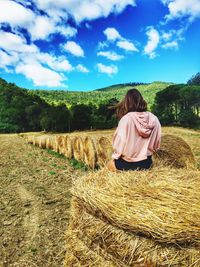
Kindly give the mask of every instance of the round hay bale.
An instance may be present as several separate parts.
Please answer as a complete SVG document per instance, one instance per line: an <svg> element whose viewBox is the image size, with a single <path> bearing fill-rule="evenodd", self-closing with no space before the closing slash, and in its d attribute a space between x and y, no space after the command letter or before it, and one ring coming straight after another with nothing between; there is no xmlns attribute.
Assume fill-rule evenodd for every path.
<svg viewBox="0 0 200 267"><path fill-rule="evenodd" d="M44 136L40 136L39 139L39 147L43 149L47 148L46 147L46 138L48 137Z"/></svg>
<svg viewBox="0 0 200 267"><path fill-rule="evenodd" d="M73 156L73 137L68 135L68 136L65 137L65 148L64 155L69 159L71 159Z"/></svg>
<svg viewBox="0 0 200 267"><path fill-rule="evenodd" d="M33 144L34 140L34 136L32 135L30 136L28 136L27 139L27 143L29 144Z"/></svg>
<svg viewBox="0 0 200 267"><path fill-rule="evenodd" d="M105 219L115 226L124 230L127 230L134 234L142 235L148 238L152 238L157 242L171 244L181 244L200 245L200 223L199 219L200 215L200 210L199 206L200 200L200 171L176 169L164 168L153 169L148 171L141 171L119 172L115 173L109 172L106 168L101 171L92 173L83 178L77 179L75 186L72 190L72 195L80 199L85 209L92 214L98 214L98 217Z"/></svg>
<svg viewBox="0 0 200 267"><path fill-rule="evenodd" d="M104 167L107 162L111 159L112 151L113 151L111 142L110 138L102 136L103 137L95 138L95 146L97 157L97 165L100 167Z"/></svg>
<svg viewBox="0 0 200 267"><path fill-rule="evenodd" d="M183 139L174 135L171 135L167 134L162 136L160 149L153 155L153 158L156 166L163 165L169 165L176 168L195 168L196 164L194 156L190 147Z"/></svg>
<svg viewBox="0 0 200 267"><path fill-rule="evenodd" d="M82 143L81 137L78 136L74 136L73 142L73 146L74 156L73 154L74 158L78 161L81 161L83 157L82 158L81 151L81 141Z"/></svg>
<svg viewBox="0 0 200 267"><path fill-rule="evenodd" d="M39 136L35 136L35 141L34 139L35 146L39 146L40 138L42 137Z"/></svg>
<svg viewBox="0 0 200 267"><path fill-rule="evenodd" d="M84 163L92 169L94 169L96 165L97 161L97 157L95 148L93 138L91 137L86 137L83 142L83 145Z"/></svg>
<svg viewBox="0 0 200 267"><path fill-rule="evenodd" d="M46 140L46 148L49 149L55 149L56 144L55 139L55 137L53 136L48 136Z"/></svg>
<svg viewBox="0 0 200 267"><path fill-rule="evenodd" d="M59 153L59 147L61 142L60 138L61 140L61 136L57 135L53 138L55 138L55 142L54 149L55 152Z"/></svg>
<svg viewBox="0 0 200 267"><path fill-rule="evenodd" d="M199 267L200 259L200 251L198 247L185 247L183 248L178 245L170 245L172 246L157 243L152 239L150 239L124 231L112 225L107 220L104 221L86 212L81 202L78 198L73 198L71 202L71 214L69 227L76 232L77 237L85 243L89 248L93 250L100 247L103 253L102 256L107 257L107 255L112 255L112 259L120 265L118 266L129 266L133 267L140 266L150 266L155 267L159 266L184 267L192 266Z"/></svg>

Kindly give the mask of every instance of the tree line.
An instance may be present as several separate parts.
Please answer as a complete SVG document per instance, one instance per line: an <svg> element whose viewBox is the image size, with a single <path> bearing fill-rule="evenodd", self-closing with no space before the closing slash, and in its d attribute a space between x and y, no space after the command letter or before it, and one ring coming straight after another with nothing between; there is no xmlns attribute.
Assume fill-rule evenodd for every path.
<svg viewBox="0 0 200 267"><path fill-rule="evenodd" d="M120 100L114 97L107 99L105 99L97 104L94 97L93 101L86 104L82 103L61 103L59 104L46 102L44 99L29 90L20 88L12 83L8 83L4 80L0 78L0 133L24 132L31 131L71 132L76 130L99 129L107 129L115 127L117 124L117 120L115 116L115 110L108 108L114 105ZM162 125L179 125L189 127L200 127L200 85L195 84L200 76L200 74L192 77L188 82L188 84L176 84L167 86L166 88L156 93L153 106L151 107L151 111L157 115L160 120Z"/></svg>

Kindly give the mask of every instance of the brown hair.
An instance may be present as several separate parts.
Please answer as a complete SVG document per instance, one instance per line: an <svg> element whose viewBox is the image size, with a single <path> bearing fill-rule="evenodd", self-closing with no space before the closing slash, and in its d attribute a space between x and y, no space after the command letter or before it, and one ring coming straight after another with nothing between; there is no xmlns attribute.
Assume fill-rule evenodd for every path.
<svg viewBox="0 0 200 267"><path fill-rule="evenodd" d="M142 112L147 110L147 104L145 100L143 98L141 94L137 89L133 88L133 89L128 90L123 100L114 106L113 108L116 108L116 114L119 119L120 119L126 114L129 112Z"/></svg>

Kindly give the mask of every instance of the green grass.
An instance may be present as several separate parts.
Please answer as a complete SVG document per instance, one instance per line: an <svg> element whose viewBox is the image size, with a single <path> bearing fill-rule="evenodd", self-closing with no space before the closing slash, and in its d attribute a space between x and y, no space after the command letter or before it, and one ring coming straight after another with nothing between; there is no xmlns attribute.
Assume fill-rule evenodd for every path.
<svg viewBox="0 0 200 267"><path fill-rule="evenodd" d="M80 169L86 171L88 170L88 167L82 162L78 161L75 159L69 159L69 162L71 166L75 169Z"/></svg>

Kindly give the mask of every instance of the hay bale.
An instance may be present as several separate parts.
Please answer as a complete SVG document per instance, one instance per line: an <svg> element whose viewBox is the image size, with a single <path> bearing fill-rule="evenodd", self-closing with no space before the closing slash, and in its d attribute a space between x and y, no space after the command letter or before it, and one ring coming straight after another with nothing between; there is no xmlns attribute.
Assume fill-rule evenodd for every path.
<svg viewBox="0 0 200 267"><path fill-rule="evenodd" d="M59 153L59 149L61 141L61 136L60 135L56 135L55 138L55 143L54 147L53 147L55 152Z"/></svg>
<svg viewBox="0 0 200 267"><path fill-rule="evenodd" d="M64 154L65 146L65 136L63 135L58 135L56 136L55 137L55 144L54 151L61 154Z"/></svg>
<svg viewBox="0 0 200 267"><path fill-rule="evenodd" d="M183 139L174 135L164 134L166 135L162 135L161 146L159 150L155 153L153 157L156 166L163 165L169 165L176 168L195 168L196 164L194 156L190 147Z"/></svg>
<svg viewBox="0 0 200 267"><path fill-rule="evenodd" d="M99 136L101 137L94 138L95 142L94 143L97 156L97 165L100 167L104 167L107 162L111 159L112 151L113 151L112 146L112 145L111 141L109 137Z"/></svg>
<svg viewBox="0 0 200 267"><path fill-rule="evenodd" d="M48 149L55 150L56 148L56 143L55 136L49 136L51 135L47 136L46 141L46 148Z"/></svg>
<svg viewBox="0 0 200 267"><path fill-rule="evenodd" d="M113 225L124 230L137 235L142 235L148 238L153 238L156 242L170 244L181 244L200 245L200 223L199 219L200 215L200 210L199 206L200 200L200 171L189 171L165 168L159 168L146 171L125 172L113 173L109 172L105 169L99 172L92 173L83 178L77 180L73 189L72 194L81 200L84 207L88 212L105 220L105 219Z"/></svg>
<svg viewBox="0 0 200 267"><path fill-rule="evenodd" d="M199 267L200 261L200 252L199 248L182 248L178 245L164 246L166 245L157 243L154 240L132 234L126 231L124 231L86 212L81 204L81 201L77 198L73 198L71 206L70 230L76 231L77 238L81 240L92 250L98 250L104 258L108 255L112 256L112 260L120 266L124 265L133 267L140 266L149 266L154 267L158 266L163 267L167 266L176 267L180 266L185 267L192 266Z"/></svg>
<svg viewBox="0 0 200 267"><path fill-rule="evenodd" d="M39 148L40 136L35 136L34 141L35 146L38 146Z"/></svg>
<svg viewBox="0 0 200 267"><path fill-rule="evenodd" d="M29 144L33 144L34 140L34 136L32 135L30 136L28 136L27 139L27 143Z"/></svg>
<svg viewBox="0 0 200 267"><path fill-rule="evenodd" d="M40 136L39 139L39 147L43 149L47 148L46 147L46 141L47 137L45 136Z"/></svg>
<svg viewBox="0 0 200 267"><path fill-rule="evenodd" d="M64 263L64 267L113 267L117 267L117 265L116 265L110 261L105 259L99 255L98 251L96 252L89 249L81 240L77 238L76 233L75 231L68 231L66 235L66 255Z"/></svg>
<svg viewBox="0 0 200 267"><path fill-rule="evenodd" d="M67 158L71 159L73 156L73 145L72 147L73 141L73 137L72 137L68 135L68 136L65 137L65 145L64 154Z"/></svg>
<svg viewBox="0 0 200 267"><path fill-rule="evenodd" d="M97 161L97 157L94 143L94 139L91 137L86 137L83 142L83 156L84 154L83 162L92 169L94 169L96 165Z"/></svg>
<svg viewBox="0 0 200 267"><path fill-rule="evenodd" d="M81 137L77 136L74 136L73 141L73 152L74 152L73 154L74 158L78 161L82 161L83 159L83 150L80 149L83 149L82 141L83 142Z"/></svg>

